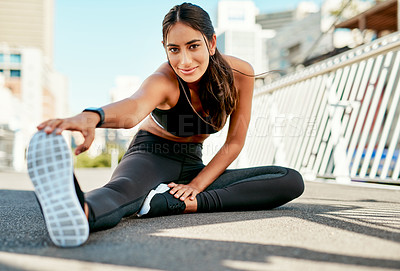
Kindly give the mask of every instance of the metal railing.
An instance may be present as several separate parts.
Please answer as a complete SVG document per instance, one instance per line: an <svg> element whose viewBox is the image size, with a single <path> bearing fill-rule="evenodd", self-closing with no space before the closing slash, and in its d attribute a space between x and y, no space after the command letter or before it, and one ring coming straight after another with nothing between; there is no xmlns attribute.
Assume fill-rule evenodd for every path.
<svg viewBox="0 0 400 271"><path fill-rule="evenodd" d="M400 161L399 157L400 113L399 99L400 95L399 73L400 59L400 32L397 32L313 65L256 89L253 104L253 117L243 155L249 165L258 165L275 164L294 168L300 171L305 178L332 178L342 182L348 182L352 180L361 180L377 182L399 183Z"/></svg>

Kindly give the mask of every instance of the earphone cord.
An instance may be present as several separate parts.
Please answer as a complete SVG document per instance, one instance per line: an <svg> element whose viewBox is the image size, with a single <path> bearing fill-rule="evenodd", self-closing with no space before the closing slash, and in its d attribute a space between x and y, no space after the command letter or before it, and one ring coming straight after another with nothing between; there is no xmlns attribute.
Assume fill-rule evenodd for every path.
<svg viewBox="0 0 400 271"><path fill-rule="evenodd" d="M192 104L185 90L185 88L179 77L176 73L175 71L174 71L177 77L177 79L179 83L182 88L186 98L188 102L192 109L195 113L202 121L211 126L216 130L218 130L218 128L214 125L205 120L196 110Z"/></svg>

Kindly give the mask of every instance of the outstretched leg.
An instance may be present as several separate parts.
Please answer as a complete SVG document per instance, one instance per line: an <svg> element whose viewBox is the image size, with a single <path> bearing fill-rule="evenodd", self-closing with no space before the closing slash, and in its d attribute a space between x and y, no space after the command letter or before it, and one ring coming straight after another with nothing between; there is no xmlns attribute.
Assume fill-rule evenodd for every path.
<svg viewBox="0 0 400 271"><path fill-rule="evenodd" d="M259 167L231 170L227 170L222 174L204 191L198 194L194 201L187 199L183 202L176 198L167 191L163 190L157 194L150 195L152 198L145 199L150 202L147 209L141 211L144 217L148 217L181 213L200 212L234 211L271 209L282 205L300 196L304 190L304 184L301 175L296 171L292 169L274 166L267 166L263 167Z"/></svg>
<svg viewBox="0 0 400 271"><path fill-rule="evenodd" d="M271 209L282 205L300 196L304 190L304 184L301 175L296 171L292 169L274 166L259 167L233 170L228 170L221 175L218 179L203 192L197 195L197 212L230 211Z"/></svg>
<svg viewBox="0 0 400 271"><path fill-rule="evenodd" d="M91 211L91 215L89 215L89 224L92 231L110 228L118 224L123 217L131 215L137 212L142 204L144 199L150 190L163 182L177 179L181 171L181 163L164 157L143 152L131 153L123 158L112 175L110 182L103 187L96 189L85 194L85 200L88 204Z"/></svg>

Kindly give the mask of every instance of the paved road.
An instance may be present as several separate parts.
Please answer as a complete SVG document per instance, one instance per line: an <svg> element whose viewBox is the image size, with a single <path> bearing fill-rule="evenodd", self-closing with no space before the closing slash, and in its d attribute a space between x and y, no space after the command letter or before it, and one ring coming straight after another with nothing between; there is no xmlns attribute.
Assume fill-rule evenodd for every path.
<svg viewBox="0 0 400 271"><path fill-rule="evenodd" d="M133 217L126 218L115 228L105 231L92 233L84 246L72 249L61 249L52 245L47 233L27 175L18 173L0 173L0 270L114 270L300 270L400 270L400 190L359 187L316 182L306 182L306 190L302 197L282 207L269 211L195 214L147 219L140 219ZM78 170L77 175L84 190L90 190L106 182L110 175L110 170Z"/></svg>

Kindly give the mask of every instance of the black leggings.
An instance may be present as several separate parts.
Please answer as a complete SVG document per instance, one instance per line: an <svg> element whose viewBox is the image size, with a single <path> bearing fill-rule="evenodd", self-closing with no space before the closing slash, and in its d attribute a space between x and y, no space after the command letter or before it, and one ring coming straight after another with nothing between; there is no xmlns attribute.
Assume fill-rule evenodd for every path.
<svg viewBox="0 0 400 271"><path fill-rule="evenodd" d="M121 161L114 172L109 183L102 187L85 194L85 200L88 204L91 211L89 219L89 224L92 231L110 228L116 225L123 217L131 215L138 211L149 191L162 183L168 183L172 182L186 184L190 182L205 166L202 161L202 144L196 143L178 143L161 138L146 131L140 130L135 137ZM198 204L198 212L253 210L271 209L282 205L300 196L304 190L304 184L301 176L296 170L275 166L265 166L252 168L227 170L216 179L207 189L196 196Z"/></svg>

